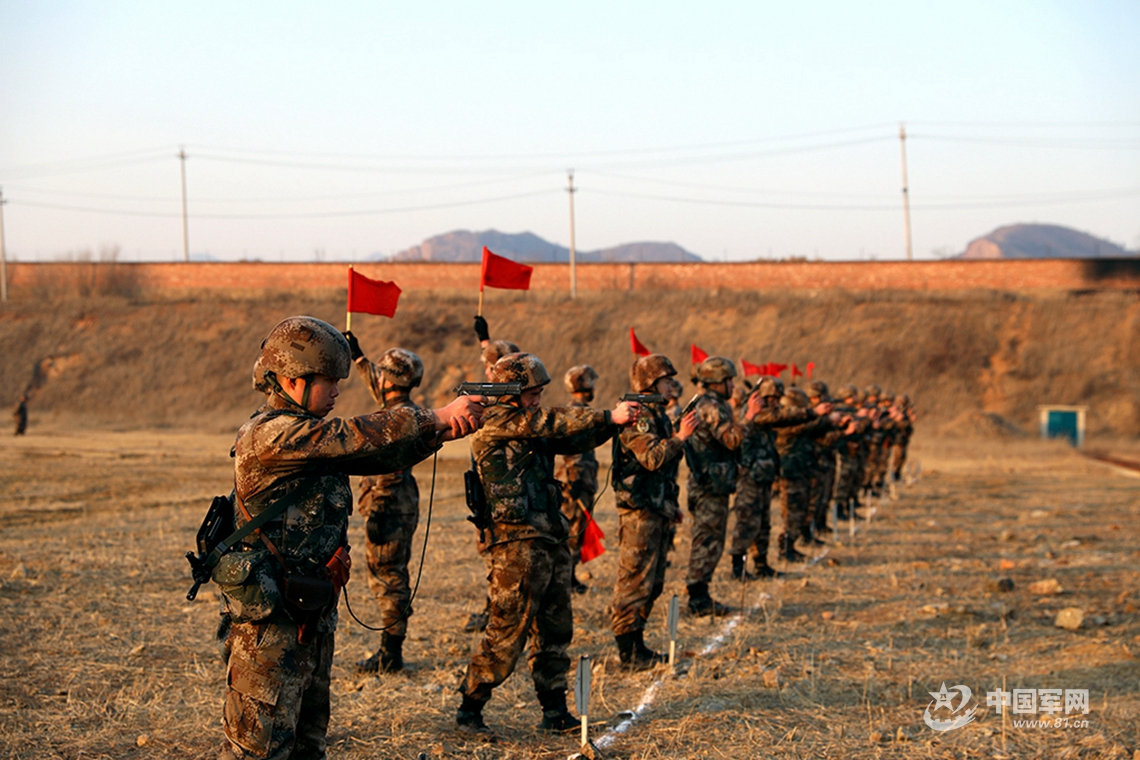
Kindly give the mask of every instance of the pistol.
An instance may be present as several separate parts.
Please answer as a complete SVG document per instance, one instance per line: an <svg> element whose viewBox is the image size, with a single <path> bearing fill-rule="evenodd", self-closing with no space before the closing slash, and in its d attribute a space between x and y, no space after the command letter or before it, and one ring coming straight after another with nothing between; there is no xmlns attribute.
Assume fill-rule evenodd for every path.
<svg viewBox="0 0 1140 760"><path fill-rule="evenodd" d="M663 404L667 401L662 394L650 393L627 393L622 396L621 400L627 402L635 402L641 404Z"/></svg>
<svg viewBox="0 0 1140 760"><path fill-rule="evenodd" d="M518 395L522 393L521 383L495 383L463 382L452 390L458 395L477 395L491 397Z"/></svg>

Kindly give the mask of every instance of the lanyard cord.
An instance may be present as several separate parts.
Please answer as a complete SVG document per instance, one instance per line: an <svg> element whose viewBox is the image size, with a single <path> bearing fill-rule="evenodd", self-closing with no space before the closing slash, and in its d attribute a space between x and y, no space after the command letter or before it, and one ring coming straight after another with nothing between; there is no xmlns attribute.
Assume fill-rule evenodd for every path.
<svg viewBox="0 0 1140 760"><path fill-rule="evenodd" d="M386 631L408 618L412 608L412 603L416 598L422 574L430 532L436 480L438 449L433 456L431 487L429 493L429 501L420 562L411 596L397 619L387 626L375 627L369 625L360 620L352 610L347 591L347 585L343 589L346 608L354 621L362 627L368 630L381 632Z"/></svg>

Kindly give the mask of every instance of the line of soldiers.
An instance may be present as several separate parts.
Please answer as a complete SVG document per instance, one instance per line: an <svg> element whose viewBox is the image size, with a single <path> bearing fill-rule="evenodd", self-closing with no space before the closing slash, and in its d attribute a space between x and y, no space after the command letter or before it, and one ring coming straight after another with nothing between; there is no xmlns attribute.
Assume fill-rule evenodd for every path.
<svg viewBox="0 0 1140 760"><path fill-rule="evenodd" d="M733 577L743 581L779 575L768 563L771 497L783 494L783 530L776 546L783 560L803 561L796 542L819 543L831 490L853 510L861 487L874 493L901 470L914 417L909 405L894 404L875 388L832 402L823 383L785 389L777 378L764 378L746 393L734 395L735 365L724 357L710 357L694 369L698 393L682 408L676 368L660 354L638 358L629 371L630 388L641 397L606 410L590 408L598 375L586 364L572 368L563 380L574 401L567 407L543 407L542 396L551 379L541 360L506 341L491 341L485 320L475 320L487 378L494 383L517 383L522 393L492 403L466 396L439 410L423 409L409 399L423 377L423 362L408 349L390 348L374 363L366 358L356 338L310 317L294 317L271 330L254 369L254 386L266 393L267 403L242 429L235 445L235 525L240 526L277 502L289 502L283 516L268 523L222 559L214 573L226 603L228 659L224 757L323 757L337 601L350 569L346 524L353 505L347 475L360 475L368 582L381 610L381 644L374 654L356 665L363 671L399 672L412 602L408 565L419 516L418 487L410 469L448 440L471 435L472 465L485 492L490 519L476 541L489 573L485 608L468 626L485 632L461 682L457 729L479 739L494 740L481 715L495 688L510 676L529 642L529 665L542 713L540 729L562 732L579 726L566 704L573 592L585 590L574 571L598 489L597 447L609 442L613 452L612 485L621 526L611 625L623 669L642 671L667 660L644 643L645 624L664 587L665 568L681 513L677 480L682 456L689 466L688 508L694 522L687 576L689 612L695 616L730 612L710 596L709 585L726 545L730 496L735 492L736 523L729 544ZM349 420L329 416L350 363L364 378L381 411Z"/></svg>

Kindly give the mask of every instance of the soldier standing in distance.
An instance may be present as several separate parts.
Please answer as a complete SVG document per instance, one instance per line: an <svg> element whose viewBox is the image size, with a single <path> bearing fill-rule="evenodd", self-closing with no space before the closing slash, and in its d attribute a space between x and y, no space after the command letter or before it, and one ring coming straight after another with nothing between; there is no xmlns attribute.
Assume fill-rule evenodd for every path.
<svg viewBox="0 0 1140 760"><path fill-rule="evenodd" d="M568 546L571 554L572 566L571 580L573 589L576 593L585 593L588 587L577 577L576 569L581 560L581 541L594 507L594 500L598 490L598 462L594 451L590 450L582 453L563 456L555 477L563 483L562 498L562 511L570 523L570 529ZM579 365L569 369L564 377L564 387L572 395L571 408L588 408L594 397L594 387L599 375L588 365Z"/></svg>
<svg viewBox="0 0 1140 760"><path fill-rule="evenodd" d="M365 554L370 575L367 582L381 610L381 643L379 649L368 658L357 663L357 668L364 672L397 672L403 669L403 645L406 637L408 620L413 613L411 602L412 593L408 567L411 557L413 538L419 521L419 490L411 468L389 474L363 477L360 484L359 510L365 522ZM348 339L354 364L367 385L373 398L381 409L420 408L410 400L409 393L422 382L424 371L422 360L413 352L400 348L387 349L377 363L373 363L364 355L354 335L349 332L344 335Z"/></svg>
<svg viewBox="0 0 1140 760"><path fill-rule="evenodd" d="M898 411L898 417L897 421L898 429L891 453L891 471L892 479L896 482L901 480L903 468L905 464L910 440L912 436L917 415L908 395L900 394L896 399L896 407Z"/></svg>
<svg viewBox="0 0 1140 760"><path fill-rule="evenodd" d="M509 354L520 352L519 347L512 342L504 340L490 340L489 327L485 318L477 315L474 319L474 330L481 346L481 359L484 369L484 374L488 382L492 382L492 370L498 359ZM490 598L488 593L483 609L479 612L471 613L464 627L465 632L471 633L484 631L490 618ZM485 548L480 542L477 546L478 553L483 557L487 571L487 577L489 582L491 571L490 557L485 554Z"/></svg>
<svg viewBox="0 0 1140 760"><path fill-rule="evenodd" d="M566 652L573 635L568 524L560 509L561 488L553 476L555 455L592 450L637 418L637 405L622 401L611 411L586 408L542 408L541 397L550 378L538 356L519 352L502 357L492 369L491 382L518 383L523 390L520 396L505 397L487 410L484 428L472 440L472 451L492 521L480 534L492 567L490 578L491 617L483 638L468 667L460 689L463 697L455 718L460 731L492 740L493 736L481 714L494 689L510 676L530 636L530 669L543 714L539 728L555 731L573 730L579 724L566 707L567 672L570 662Z"/></svg>
<svg viewBox="0 0 1140 760"><path fill-rule="evenodd" d="M827 523L830 503L834 495L837 467L837 447L845 434L845 429L835 429L815 439L816 457L817 465L811 479L811 494L808 505L811 511L809 528L813 543L823 545L820 535L831 530ZM810 407L832 402L827 385L822 381L816 380L808 383L807 390Z"/></svg>
<svg viewBox="0 0 1140 760"><path fill-rule="evenodd" d="M724 549L730 496L735 490L737 471L737 453L743 439L743 430L737 422L727 401L733 395L733 378L737 375L735 366L728 358L713 356L705 359L695 370L699 392L686 407L686 413L696 410L699 424L693 435L685 441L685 457L690 469L688 481L688 506L693 518L690 561L687 578L688 608L692 615L727 614L731 609L713 600L709 592L709 584ZM760 399L749 397L747 417L752 418L759 409Z"/></svg>
<svg viewBox="0 0 1140 760"><path fill-rule="evenodd" d="M805 562L808 556L795 549L797 539L806 538L811 511L809 503L811 478L815 465L814 439L830 431L833 427L830 417L831 407L830 403L821 403L814 410L818 417L802 424L780 428L776 444L780 459L780 486L783 496L784 529L778 540L780 554L787 562ZM787 389L781 401L782 406L804 410L810 409L808 397L801 389L793 387Z"/></svg>
<svg viewBox="0 0 1140 760"><path fill-rule="evenodd" d="M441 409L399 408L347 419L329 416L339 394L338 382L349 375L350 349L347 341L332 325L311 317L291 317L276 325L264 341L253 371L253 386L266 394L266 402L239 431L233 450L235 462L235 528L239 528L267 509L284 507L284 511L222 557L213 573L232 623L226 641L229 650L223 723L226 739L221 758L281 759L291 757L325 758L330 685L339 592L349 578L347 532L353 497L348 475L373 475L404 469L432 454L443 442L474 432L482 423L481 398L463 397Z"/></svg>
<svg viewBox="0 0 1140 760"><path fill-rule="evenodd" d="M27 406L28 396L25 392L21 397L13 412L13 417L15 425L14 435L21 436L26 433L28 417L28 411Z"/></svg>
<svg viewBox="0 0 1140 760"><path fill-rule="evenodd" d="M732 578L743 581L782 576L768 564L771 519L770 510L773 486L780 474L780 461L776 446L777 429L812 420L816 415L812 410L781 406L780 399L785 391L782 381L774 377L762 377L753 395L760 399L761 408L744 426L744 436L740 451L740 465L734 506L735 522L729 550L732 563ZM753 573L746 570L746 556L753 560Z"/></svg>
<svg viewBox="0 0 1140 760"><path fill-rule="evenodd" d="M886 477L890 467L890 459L902 417L894 405L895 398L893 392L887 391L881 394L878 402L879 424L882 435L882 441L880 445L879 458L872 482L875 491L881 495L886 484Z"/></svg>
<svg viewBox="0 0 1140 760"><path fill-rule="evenodd" d="M863 392L862 405L867 410L872 422L866 436L867 449L864 464L862 485L864 492L873 497L880 495L874 484L876 474L879 466L885 434L881 427L878 403L882 390L878 385L873 384L866 387Z"/></svg>
<svg viewBox="0 0 1140 760"><path fill-rule="evenodd" d="M619 565L612 604L612 626L623 670L645 670L668 659L647 647L644 642L644 629L655 602L664 588L667 552L671 544L674 525L679 514L677 476L685 439L691 436L697 425L697 413L691 412L683 418L676 434L662 404L644 404L636 426L622 430L614 445L613 487L620 523ZM668 358L658 353L636 359L630 370L630 384L633 391L640 393L656 393L663 396L676 370Z"/></svg>
<svg viewBox="0 0 1140 760"><path fill-rule="evenodd" d="M859 504L859 492L862 481L863 462L866 448L865 440L872 421L866 411L860 407L858 398L859 394L858 389L851 384L838 389L838 397L841 402L834 407L836 411L853 418L854 422L851 433L845 433L837 445L838 456L835 498L837 505L837 518L846 519L854 516L854 510Z"/></svg>

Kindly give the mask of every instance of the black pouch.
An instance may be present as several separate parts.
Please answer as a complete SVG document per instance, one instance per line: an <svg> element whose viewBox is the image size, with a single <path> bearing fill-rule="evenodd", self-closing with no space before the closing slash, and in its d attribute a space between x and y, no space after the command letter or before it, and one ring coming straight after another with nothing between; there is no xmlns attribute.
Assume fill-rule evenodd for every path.
<svg viewBox="0 0 1140 760"><path fill-rule="evenodd" d="M335 589L331 581L290 574L284 580L284 606L290 617L298 627L298 643L306 645L311 642L316 632L323 611L334 601Z"/></svg>

